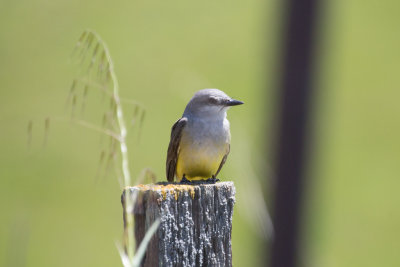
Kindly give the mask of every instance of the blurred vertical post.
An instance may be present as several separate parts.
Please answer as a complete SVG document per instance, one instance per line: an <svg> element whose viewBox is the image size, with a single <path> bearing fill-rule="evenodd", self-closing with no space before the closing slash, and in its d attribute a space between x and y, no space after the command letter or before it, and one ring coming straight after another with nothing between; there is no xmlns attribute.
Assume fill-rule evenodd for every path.
<svg viewBox="0 0 400 267"><path fill-rule="evenodd" d="M310 126L310 114L309 109L312 105L312 86L315 38L318 0L287 0L283 28L282 70L279 79L279 92L280 102L277 138L275 170L277 175L275 187L273 216L275 232L270 255L270 267L291 267L298 266L299 228L299 216L301 212L305 167L307 160L306 145L308 141L307 127Z"/></svg>

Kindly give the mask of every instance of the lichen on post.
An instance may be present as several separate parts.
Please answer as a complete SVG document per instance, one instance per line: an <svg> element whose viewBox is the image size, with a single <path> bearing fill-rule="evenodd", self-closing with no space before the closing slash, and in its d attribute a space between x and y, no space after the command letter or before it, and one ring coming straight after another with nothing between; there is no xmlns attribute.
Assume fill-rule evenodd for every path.
<svg viewBox="0 0 400 267"><path fill-rule="evenodd" d="M124 205L124 198L136 196L135 205L133 212L135 221L135 237L138 246L149 228L156 219L160 219L160 226L148 245L145 255L142 262L142 266L232 266L232 252L231 241L233 209L235 201L235 188L233 182L221 182L214 184L185 185L170 183L162 183L147 185L140 185L125 189L121 199ZM126 214L124 214L124 226L126 227L125 220Z"/></svg>

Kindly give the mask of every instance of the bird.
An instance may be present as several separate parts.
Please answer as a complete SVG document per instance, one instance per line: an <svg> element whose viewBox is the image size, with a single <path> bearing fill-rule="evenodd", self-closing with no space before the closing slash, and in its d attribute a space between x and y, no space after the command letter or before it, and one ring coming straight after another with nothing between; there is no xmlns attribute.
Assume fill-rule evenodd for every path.
<svg viewBox="0 0 400 267"><path fill-rule="evenodd" d="M187 105L181 118L174 123L171 130L170 141L168 147L166 165L166 174L168 182L174 182L175 178L179 183L189 183L201 181L208 181L212 183L218 182L217 176L225 163L230 152L230 143L231 139L230 128L230 124L227 118L227 111L230 107L243 104L243 102L232 98L222 91L217 89L203 89L196 92Z"/></svg>

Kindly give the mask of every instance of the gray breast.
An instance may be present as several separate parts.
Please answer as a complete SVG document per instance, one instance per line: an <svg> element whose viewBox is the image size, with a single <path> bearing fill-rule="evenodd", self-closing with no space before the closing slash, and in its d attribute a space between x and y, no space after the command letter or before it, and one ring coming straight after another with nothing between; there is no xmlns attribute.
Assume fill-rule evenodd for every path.
<svg viewBox="0 0 400 267"><path fill-rule="evenodd" d="M189 121L185 130L187 131L188 136L191 140L191 144L198 146L211 145L218 146L222 146L229 142L230 140L229 123L227 119L222 120L197 120Z"/></svg>

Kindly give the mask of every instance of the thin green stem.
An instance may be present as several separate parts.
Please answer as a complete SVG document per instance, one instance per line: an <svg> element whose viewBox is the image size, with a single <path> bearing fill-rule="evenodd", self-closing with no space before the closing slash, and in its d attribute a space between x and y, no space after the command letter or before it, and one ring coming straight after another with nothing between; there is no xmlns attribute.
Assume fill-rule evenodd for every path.
<svg viewBox="0 0 400 267"><path fill-rule="evenodd" d="M126 142L127 130L124 118L121 102L119 95L119 86L117 77L114 71L114 65L110 53L106 44L96 32L90 31L102 44L104 49L109 66L108 70L112 80L113 84L113 98L115 102L117 111L117 119L120 133L119 138L122 162L122 169L124 180L125 186L131 186L131 177L129 168L128 151ZM128 258L132 264L134 257L134 244L133 221L133 202L129 195L125 199L125 208L127 228L128 233L127 234L127 250Z"/></svg>

